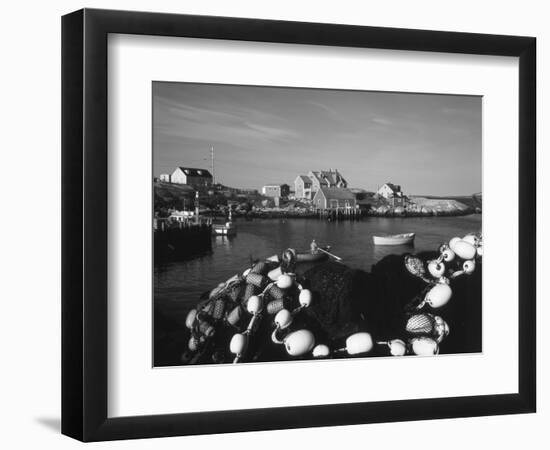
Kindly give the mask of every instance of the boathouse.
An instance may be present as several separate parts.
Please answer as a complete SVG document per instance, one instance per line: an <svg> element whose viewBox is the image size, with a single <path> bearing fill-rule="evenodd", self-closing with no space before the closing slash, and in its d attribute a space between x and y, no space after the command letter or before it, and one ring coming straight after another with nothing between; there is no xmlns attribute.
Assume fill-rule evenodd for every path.
<svg viewBox="0 0 550 450"><path fill-rule="evenodd" d="M316 193L313 199L313 204L317 209L324 210L328 209L335 210L346 210L355 209L357 203L355 195L350 190L346 188L325 187L321 187Z"/></svg>

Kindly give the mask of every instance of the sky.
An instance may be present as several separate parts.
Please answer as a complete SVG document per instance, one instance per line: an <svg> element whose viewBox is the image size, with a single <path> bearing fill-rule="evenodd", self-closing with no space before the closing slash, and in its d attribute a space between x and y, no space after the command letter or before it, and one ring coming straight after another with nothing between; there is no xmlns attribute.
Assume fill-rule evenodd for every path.
<svg viewBox="0 0 550 450"><path fill-rule="evenodd" d="M227 186L260 189L265 184L286 183L292 186L296 176L314 170L338 169L351 187L374 191L386 181L401 185L404 192L410 195L465 195L481 192L481 97L446 95L224 85L153 82L153 176L173 172L178 165L211 169L210 152L215 149L215 180Z"/></svg>

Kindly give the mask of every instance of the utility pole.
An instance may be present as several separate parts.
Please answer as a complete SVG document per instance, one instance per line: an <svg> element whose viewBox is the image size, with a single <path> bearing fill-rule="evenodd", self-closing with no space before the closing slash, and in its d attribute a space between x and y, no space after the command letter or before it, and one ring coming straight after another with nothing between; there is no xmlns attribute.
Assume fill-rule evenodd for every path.
<svg viewBox="0 0 550 450"><path fill-rule="evenodd" d="M212 179L212 183L215 184L216 184L215 175L214 154L214 148L215 147L211 146L211 163Z"/></svg>
<svg viewBox="0 0 550 450"><path fill-rule="evenodd" d="M195 196L195 223L198 224L199 222L199 191L196 191Z"/></svg>

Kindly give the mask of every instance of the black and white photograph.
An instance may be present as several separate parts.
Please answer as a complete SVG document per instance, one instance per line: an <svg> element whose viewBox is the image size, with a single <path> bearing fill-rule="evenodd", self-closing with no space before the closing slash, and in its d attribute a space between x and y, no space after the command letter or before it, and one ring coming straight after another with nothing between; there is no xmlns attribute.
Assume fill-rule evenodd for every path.
<svg viewBox="0 0 550 450"><path fill-rule="evenodd" d="M153 296L153 366L335 360L346 358L430 356L482 352L482 96L189 83L156 81L152 82Z"/></svg>

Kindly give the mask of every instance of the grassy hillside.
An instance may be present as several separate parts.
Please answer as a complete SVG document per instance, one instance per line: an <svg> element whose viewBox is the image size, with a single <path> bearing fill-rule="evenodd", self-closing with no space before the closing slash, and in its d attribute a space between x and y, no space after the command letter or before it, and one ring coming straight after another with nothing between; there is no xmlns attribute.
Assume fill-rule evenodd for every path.
<svg viewBox="0 0 550 450"><path fill-rule="evenodd" d="M154 182L154 200L155 210L173 208L183 210L185 205L188 208L193 205L193 200L195 196L195 190L191 186L180 184L174 184L162 182Z"/></svg>

